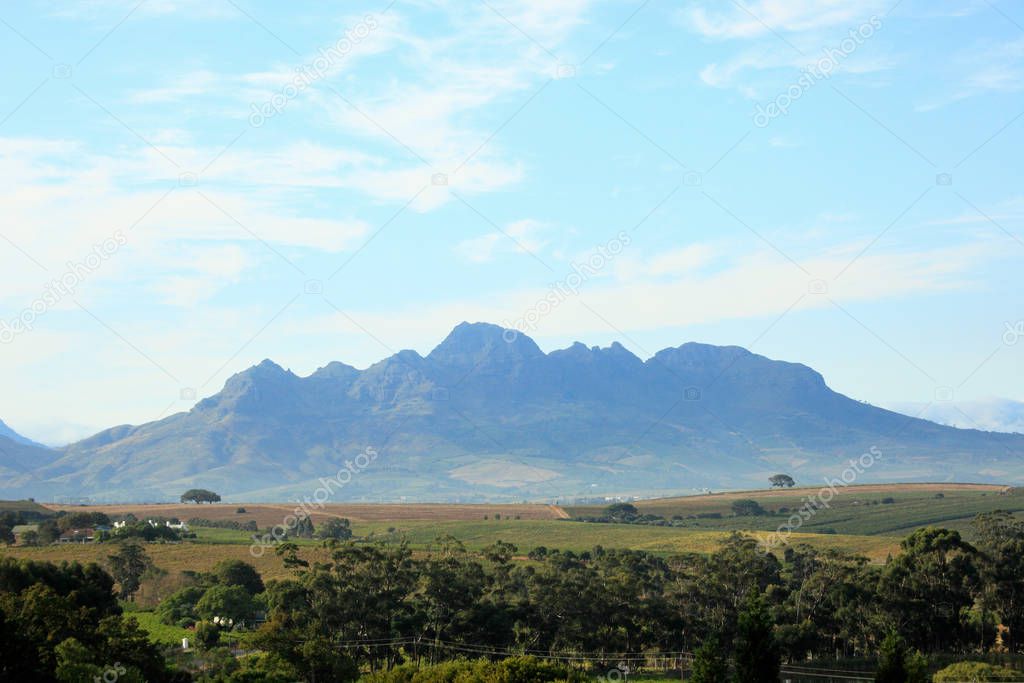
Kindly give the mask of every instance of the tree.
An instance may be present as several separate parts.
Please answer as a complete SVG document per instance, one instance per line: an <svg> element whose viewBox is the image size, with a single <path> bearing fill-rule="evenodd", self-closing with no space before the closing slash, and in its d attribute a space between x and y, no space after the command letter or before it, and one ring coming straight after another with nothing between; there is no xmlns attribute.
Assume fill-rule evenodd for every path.
<svg viewBox="0 0 1024 683"><path fill-rule="evenodd" d="M39 535L37 531L32 530L28 530L22 533L21 538L23 545L28 546L39 546Z"/></svg>
<svg viewBox="0 0 1024 683"><path fill-rule="evenodd" d="M738 617L735 645L735 665L734 682L739 683L778 683L781 664L781 653L774 634L774 623L761 594L752 592L743 610Z"/></svg>
<svg viewBox="0 0 1024 683"><path fill-rule="evenodd" d="M245 589L249 595L257 595L265 590L264 582L255 567L241 560L224 560L215 567L213 572L220 584L227 586L239 586Z"/></svg>
<svg viewBox="0 0 1024 683"><path fill-rule="evenodd" d="M2 542L6 545L12 545L17 541L14 533L12 527L4 525L0 525L0 542Z"/></svg>
<svg viewBox="0 0 1024 683"><path fill-rule="evenodd" d="M696 651L688 683L721 683L727 680L728 667L721 647L718 638L713 635L705 639L700 648Z"/></svg>
<svg viewBox="0 0 1024 683"><path fill-rule="evenodd" d="M152 564L151 560L140 545L133 543L127 543L122 546L119 552L115 555L108 556L111 568L112 577L121 585L121 596L127 600L133 600L141 584L141 577Z"/></svg>
<svg viewBox="0 0 1024 683"><path fill-rule="evenodd" d="M784 474L775 474L769 480L773 488L777 487L780 488L790 488L795 486L795 481L790 475Z"/></svg>
<svg viewBox="0 0 1024 683"><path fill-rule="evenodd" d="M634 505L627 503L616 503L606 507L604 516L614 521L628 521L633 519L639 515L639 511Z"/></svg>
<svg viewBox="0 0 1024 683"><path fill-rule="evenodd" d="M766 514L761 505L754 500L750 499L740 499L733 502L731 506L734 515L739 516L760 516Z"/></svg>
<svg viewBox="0 0 1024 683"><path fill-rule="evenodd" d="M329 518L322 522L316 535L321 539L346 540L352 539L353 534L349 519L339 518Z"/></svg>
<svg viewBox="0 0 1024 683"><path fill-rule="evenodd" d="M215 618L228 619L235 623L252 620L256 611L256 606L250 594L242 586L228 586L218 585L210 587L198 601L195 607L195 612L205 620L211 620Z"/></svg>
<svg viewBox="0 0 1024 683"><path fill-rule="evenodd" d="M920 653L910 651L905 640L895 631L890 631L879 647L879 662L875 677L875 683L927 683L928 679L926 662Z"/></svg>
<svg viewBox="0 0 1024 683"><path fill-rule="evenodd" d="M929 527L917 530L901 542L902 553L886 565L877 588L877 594L891 624L916 648L938 651L952 648L970 641L964 617L975 601L977 581L977 551L962 539L959 532Z"/></svg>
<svg viewBox="0 0 1024 683"><path fill-rule="evenodd" d="M220 628L215 624L206 621L196 624L195 632L195 636L198 643L203 649L210 649L216 646L220 640Z"/></svg>
<svg viewBox="0 0 1024 683"><path fill-rule="evenodd" d="M973 524L981 553L982 593L982 604L985 609L999 615L999 620L1008 630L1003 633L1003 644L1013 652L1018 651L1024 643L1024 565L1019 561L1024 555L1024 524L1013 513L998 511L977 516Z"/></svg>
<svg viewBox="0 0 1024 683"><path fill-rule="evenodd" d="M183 503L193 502L199 504L220 502L221 498L217 493L203 489L190 489L180 496L180 501Z"/></svg>

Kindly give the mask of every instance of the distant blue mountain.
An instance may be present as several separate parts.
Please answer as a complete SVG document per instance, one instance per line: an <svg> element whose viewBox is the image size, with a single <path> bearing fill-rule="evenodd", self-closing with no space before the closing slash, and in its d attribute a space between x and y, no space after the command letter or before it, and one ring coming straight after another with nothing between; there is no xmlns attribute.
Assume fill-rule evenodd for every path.
<svg viewBox="0 0 1024 683"><path fill-rule="evenodd" d="M947 427L865 404L832 391L820 374L803 365L768 359L739 347L687 343L643 361L619 344L593 349L580 344L546 354L529 338L492 325L462 323L428 356L405 350L362 371L336 361L303 378L267 360L228 379L222 391L183 413L146 425L117 427L57 451L57 458L19 476L0 479L0 496L91 496L108 500L167 500L192 487L210 488L236 500L290 500L312 496L348 462L356 462L342 484L331 486L330 500L485 500L562 499L599 495L656 495L694 490L765 486L770 475L781 471L810 486L846 476L850 460L874 449L873 464L855 475L855 481L990 481L1012 483L1024 481L1024 436ZM379 454L370 462L354 460L368 448Z"/></svg>
<svg viewBox="0 0 1024 683"><path fill-rule="evenodd" d="M4 437L19 444L35 446L42 448L46 448L46 446L24 437L17 433L1 420L0 421L0 437Z"/></svg>

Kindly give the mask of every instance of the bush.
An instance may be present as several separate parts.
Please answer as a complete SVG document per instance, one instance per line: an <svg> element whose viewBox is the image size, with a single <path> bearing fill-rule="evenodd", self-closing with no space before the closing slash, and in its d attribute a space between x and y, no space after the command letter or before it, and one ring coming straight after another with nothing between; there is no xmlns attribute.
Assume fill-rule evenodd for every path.
<svg viewBox="0 0 1024 683"><path fill-rule="evenodd" d="M220 637L220 628L215 624L208 622L199 622L195 628L195 637L198 645L206 650L214 647L219 643Z"/></svg>
<svg viewBox="0 0 1024 683"><path fill-rule="evenodd" d="M163 600L157 607L155 613L163 624L191 625L196 619L195 605L203 596L205 588L193 586L182 589Z"/></svg>
<svg viewBox="0 0 1024 683"><path fill-rule="evenodd" d="M762 506L754 500L750 499L741 499L733 502L731 507L732 511L735 516L762 516L766 513Z"/></svg>
<svg viewBox="0 0 1024 683"><path fill-rule="evenodd" d="M581 682L586 680L585 676L562 665L545 662L534 657L523 656L510 658L499 662L461 659L421 668L410 665L404 665L388 671L369 674L360 680L370 683L463 683L544 683L558 681Z"/></svg>
<svg viewBox="0 0 1024 683"><path fill-rule="evenodd" d="M353 535L349 519L337 518L329 518L322 522L316 533L317 537L326 540L332 539L337 540L347 540L351 539Z"/></svg>
<svg viewBox="0 0 1024 683"><path fill-rule="evenodd" d="M886 497L881 500L882 505L888 505L893 504L896 502L894 498L890 497Z"/></svg>
<svg viewBox="0 0 1024 683"><path fill-rule="evenodd" d="M980 662L961 662L949 666L936 673L933 679L936 683L947 683L967 681L1017 681L1024 677L1021 673L1008 668Z"/></svg>
<svg viewBox="0 0 1024 683"><path fill-rule="evenodd" d="M212 620L214 617L227 618L236 623L252 620L258 608L247 590L241 586L228 586L218 585L208 588L195 605L195 612L203 618Z"/></svg>

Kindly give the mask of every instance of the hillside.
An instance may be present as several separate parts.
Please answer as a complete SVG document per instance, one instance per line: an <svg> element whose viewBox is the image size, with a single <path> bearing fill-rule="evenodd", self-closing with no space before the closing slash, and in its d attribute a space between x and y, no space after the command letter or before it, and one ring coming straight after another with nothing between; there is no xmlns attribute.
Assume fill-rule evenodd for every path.
<svg viewBox="0 0 1024 683"><path fill-rule="evenodd" d="M210 488L239 501L281 500L314 495L321 477L329 477L369 448L378 455L333 490L333 501L572 499L600 494L673 494L708 487L717 489L762 486L769 474L785 470L804 482L841 475L849 459L875 448L882 455L857 481L1014 481L1024 476L1024 436L957 429L915 419L853 400L829 389L822 375L803 365L772 360L740 348L690 343L664 350L644 362L617 343L602 349L578 345L546 354L526 335L508 335L493 325L462 323L427 357L405 350L362 371L336 361L303 378L267 360L229 379L221 392L198 403L193 410L145 425L116 427L63 449L55 459L0 484L0 496L94 496L99 500L155 501L172 499L191 486Z"/></svg>

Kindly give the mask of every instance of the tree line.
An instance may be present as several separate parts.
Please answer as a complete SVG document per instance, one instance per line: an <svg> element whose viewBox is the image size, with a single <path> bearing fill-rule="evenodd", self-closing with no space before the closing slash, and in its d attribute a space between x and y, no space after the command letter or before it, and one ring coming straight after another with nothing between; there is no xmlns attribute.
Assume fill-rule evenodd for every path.
<svg viewBox="0 0 1024 683"><path fill-rule="evenodd" d="M776 681L780 665L842 657L877 662L881 681L923 681L926 656L940 653L967 660L992 651L1024 653L1024 524L1009 513L991 513L976 518L972 544L952 529L918 529L901 543L901 552L883 565L872 565L864 558L800 544L776 556L745 535L732 534L715 553L664 557L640 551L597 548L584 552L536 548L524 559L516 546L499 541L475 553L450 536L439 539L429 552L416 554L405 544L326 540L331 560L311 563L300 546L286 541L275 548L290 577L266 582L246 563L232 562L164 600L158 611L166 622L193 625L208 651L201 669L174 660L197 681L281 680L336 681L407 666L435 665L462 656L502 659L516 654L563 662L577 660L603 673L622 662L693 659L693 681ZM100 568L19 563L0 560L0 630L18 646L0 659L0 681L32 668L33 680L62 680L56 672L74 656L99 666L106 647L121 647L122 660L151 680L169 680L178 675L156 666L153 651L121 616L112 595L113 579ZM238 621L264 621L248 642L262 653L242 662L229 655L214 657L224 616L232 629ZM146 560L131 550L111 564L127 598ZM37 665L14 653L38 651Z"/></svg>

